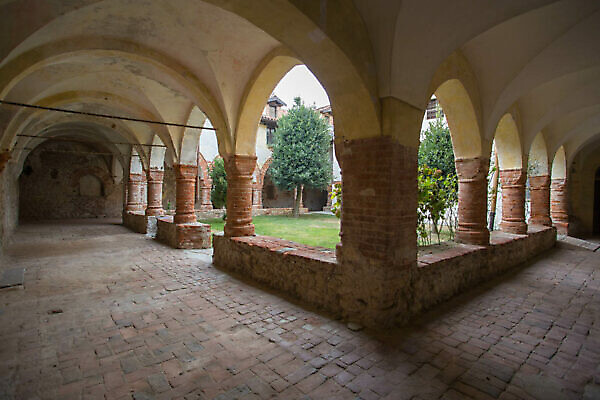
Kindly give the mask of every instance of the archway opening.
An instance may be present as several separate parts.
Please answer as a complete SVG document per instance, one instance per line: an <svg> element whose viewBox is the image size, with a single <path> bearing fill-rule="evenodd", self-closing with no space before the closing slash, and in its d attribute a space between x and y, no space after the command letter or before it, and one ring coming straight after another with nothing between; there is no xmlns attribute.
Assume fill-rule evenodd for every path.
<svg viewBox="0 0 600 400"><path fill-rule="evenodd" d="M110 217L120 217L123 206L123 182L113 182L114 155L95 145L77 140L71 141L66 137L59 141L48 140L34 148L26 158L19 179L19 219L25 221Z"/></svg>

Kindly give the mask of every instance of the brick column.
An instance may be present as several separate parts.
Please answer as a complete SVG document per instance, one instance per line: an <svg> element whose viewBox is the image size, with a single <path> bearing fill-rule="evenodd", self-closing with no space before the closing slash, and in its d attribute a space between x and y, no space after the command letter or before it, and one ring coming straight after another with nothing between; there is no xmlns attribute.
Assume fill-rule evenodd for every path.
<svg viewBox="0 0 600 400"><path fill-rule="evenodd" d="M227 212L226 224L224 230L225 236L229 237L248 236L254 235L255 230L252 221L253 172L256 166L256 157L244 155L233 155L224 158L227 177L228 187L226 204Z"/></svg>
<svg viewBox="0 0 600 400"><path fill-rule="evenodd" d="M551 179L551 217L553 225L557 228L557 232L564 235L568 234L569 221L568 210L568 202L567 179Z"/></svg>
<svg viewBox="0 0 600 400"><path fill-rule="evenodd" d="M527 226L525 222L525 192L526 172L521 169L508 169L500 171L500 178L502 190L502 220L500 226L501 230L508 233L519 234L527 234Z"/></svg>
<svg viewBox="0 0 600 400"><path fill-rule="evenodd" d="M213 208L211 200L211 194L212 180L209 179L205 180L200 180L199 196L200 204L199 210L212 210Z"/></svg>
<svg viewBox="0 0 600 400"><path fill-rule="evenodd" d="M476 157L471 159L457 159L455 162L458 179L458 227L456 233L456 241L462 243L478 245L489 245L489 234L486 217L487 209L487 174L489 167L489 159Z"/></svg>
<svg viewBox="0 0 600 400"><path fill-rule="evenodd" d="M550 178L547 174L542 176L535 176L529 177L530 191L530 203L531 215L528 224L548 226L552 226L552 222L550 218Z"/></svg>
<svg viewBox="0 0 600 400"><path fill-rule="evenodd" d="M340 294L339 302L347 318L359 320L368 325L390 325L403 315L407 315L410 301L398 297L398 293L408 293L410 289L410 274L417 261L417 239L416 235L417 217L417 148L402 145L388 135L336 143L336 149L342 170L343 182L342 188L341 233L341 242L336 249L336 255L339 266Z"/></svg>
<svg viewBox="0 0 600 400"><path fill-rule="evenodd" d="M159 216L164 214L164 211L162 207L162 189L164 173L162 170L155 169L151 169L147 175L147 202L146 215L151 216Z"/></svg>
<svg viewBox="0 0 600 400"><path fill-rule="evenodd" d="M262 188L257 185L259 184L254 183L253 186L253 196L252 203L254 208L258 209L262 208Z"/></svg>
<svg viewBox="0 0 600 400"><path fill-rule="evenodd" d="M174 168L176 179L176 207L174 219L175 224L192 223L196 222L195 207L195 184L197 173L197 166L191 165L175 164Z"/></svg>
<svg viewBox="0 0 600 400"><path fill-rule="evenodd" d="M143 211L142 193L143 175L136 173L130 173L127 184L127 201L125 211L130 212L136 212Z"/></svg>
<svg viewBox="0 0 600 400"><path fill-rule="evenodd" d="M340 154L343 174L342 197L343 201L341 227L341 256L344 261L347 254L353 254L361 258L383 262L390 266L406 266L415 264L416 259L417 189L417 149L401 145L387 135L380 137L347 141L337 150Z"/></svg>

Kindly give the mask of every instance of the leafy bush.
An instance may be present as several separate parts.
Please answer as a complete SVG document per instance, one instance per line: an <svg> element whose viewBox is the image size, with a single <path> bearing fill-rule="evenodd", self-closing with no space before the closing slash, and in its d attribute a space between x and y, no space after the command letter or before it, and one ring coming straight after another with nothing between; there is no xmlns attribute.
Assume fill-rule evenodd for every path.
<svg viewBox="0 0 600 400"><path fill-rule="evenodd" d="M224 165L224 162L222 158L216 158L214 161L209 173L212 180L211 195L211 201L214 208L217 209L223 208L226 204L227 190L227 184L226 173Z"/></svg>
<svg viewBox="0 0 600 400"><path fill-rule="evenodd" d="M458 200L457 191L457 180L455 175L444 175L442 170L425 167L419 167L418 174L418 189L417 230L419 245L428 245L432 243L431 236L433 232L437 237L437 242L441 243L440 234L442 229L445 225L452 239L453 238L457 219L455 212L455 206Z"/></svg>
<svg viewBox="0 0 600 400"><path fill-rule="evenodd" d="M341 217L342 197L342 195L341 184L337 183L333 185L332 190L330 195L331 201L332 199L331 211L339 218Z"/></svg>

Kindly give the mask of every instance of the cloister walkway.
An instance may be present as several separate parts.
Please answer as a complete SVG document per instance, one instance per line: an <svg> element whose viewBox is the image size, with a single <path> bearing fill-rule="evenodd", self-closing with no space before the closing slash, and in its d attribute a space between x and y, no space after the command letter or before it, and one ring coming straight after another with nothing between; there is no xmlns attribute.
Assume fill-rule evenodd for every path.
<svg viewBox="0 0 600 400"><path fill-rule="evenodd" d="M600 379L600 254L587 251L556 249L525 267L455 299L410 324L407 328L384 332L352 331L346 325L213 268L209 252L174 250L107 220L21 225L2 268L26 267L24 288L0 290L0 398L50 398L149 399L153 398L246 399L269 398L295 399L384 399L476 398L527 399L598 398Z"/></svg>

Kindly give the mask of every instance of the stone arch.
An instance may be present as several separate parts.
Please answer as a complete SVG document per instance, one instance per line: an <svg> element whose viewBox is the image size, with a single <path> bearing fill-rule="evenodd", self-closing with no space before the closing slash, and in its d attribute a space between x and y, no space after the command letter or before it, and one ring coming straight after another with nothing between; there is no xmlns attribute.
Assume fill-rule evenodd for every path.
<svg viewBox="0 0 600 400"><path fill-rule="evenodd" d="M496 129L495 136L495 143L496 149L498 156L499 166L499 170L519 169L523 168L524 163L523 162L522 149L518 127L516 121L511 113L506 113L500 120Z"/></svg>
<svg viewBox="0 0 600 400"><path fill-rule="evenodd" d="M201 152L198 151L197 155L198 175L200 179L206 182L211 181L210 176L210 168L208 163L205 159Z"/></svg>
<svg viewBox="0 0 600 400"><path fill-rule="evenodd" d="M36 123L41 122L41 115L48 118L79 119L94 120L96 124L109 126L113 129L117 129L127 140L131 140L136 143L140 143L140 138L137 137L131 127L131 123L117 120L111 120L71 114L60 114L61 118L49 111L41 110L21 109L10 122L2 139L1 147L9 147L17 135L30 127L32 122ZM110 104L117 104L123 109L132 114L134 117L158 120L157 116L129 101L109 93L91 92L67 92L37 101L35 105L50 107L64 107L73 104L92 104L102 106L107 106L106 100L110 98ZM153 127L167 146L172 145L171 137L163 125L158 127Z"/></svg>
<svg viewBox="0 0 600 400"><path fill-rule="evenodd" d="M152 142L153 145L150 150L150 169L155 169L162 170L164 169L165 157L167 151L167 147L162 147L164 145L161 139L158 135L155 135Z"/></svg>
<svg viewBox="0 0 600 400"><path fill-rule="evenodd" d="M356 14L356 9L352 6L348 7L345 14L331 13L326 17L338 19L330 24L339 28L328 31L325 26L320 26L305 13L301 4L294 5L287 3L279 4L276 9L267 2L251 2L239 1L226 2L209 0L210 3L236 14L263 30L288 48L314 73L328 93L336 120L336 136L349 140L379 136L382 130L380 105L375 76L372 71L374 67L373 54L362 19ZM245 154L254 154L248 141L242 139L243 146L236 146L237 151L243 150ZM346 54L339 43L354 47L351 57ZM350 17L356 23L351 30L345 29L346 23ZM255 73L255 77L261 73L259 68ZM252 89L246 88L246 94ZM275 19L278 23L272 24Z"/></svg>
<svg viewBox="0 0 600 400"><path fill-rule="evenodd" d="M549 166L547 146L542 132L539 132L535 137L531 145L528 158L528 176L547 176L549 172Z"/></svg>
<svg viewBox="0 0 600 400"><path fill-rule="evenodd" d="M71 185L74 187L78 185L82 177L89 175L93 176L101 182L103 191L102 192L102 196L105 197L109 195L114 190L114 186L112 183L112 177L100 168L96 167L92 167L88 168L81 168L74 171L71 175Z"/></svg>
<svg viewBox="0 0 600 400"><path fill-rule="evenodd" d="M14 169L16 175L20 174L25 161L30 153L39 145L49 139L44 135L49 135L55 132L62 133L65 127L72 123L72 117L67 115L67 123L63 119L47 121L41 121L32 127L32 132L40 132L35 138L23 137L18 139L17 143L21 148L15 149L15 154L14 158L18 167ZM107 151L113 154L123 170L127 170L129 162L124 159L129 157L125 155L119 145L102 143L102 147L106 147ZM76 123L81 123L83 120L91 126L99 129L110 127L106 123L99 123L99 121L93 121L87 118L77 118ZM114 128L110 128L116 130L118 133L126 138L130 138L132 134L125 134L129 128L125 126L118 125ZM85 137L91 145L100 145L96 138ZM143 152L143 148L139 147L138 150ZM96 134L101 134L101 132L96 132Z"/></svg>
<svg viewBox="0 0 600 400"><path fill-rule="evenodd" d="M185 128L183 132L183 136L179 145L179 151L178 164L198 166L199 143L202 130L193 128ZM203 126L206 120L206 116L198 107L193 106L189 113L188 124L199 126Z"/></svg>
<svg viewBox="0 0 600 400"><path fill-rule="evenodd" d="M447 58L438 68L432 79L429 98L433 92L443 108L450 129L455 157L457 159L464 159L485 156L489 153L489 146L485 146L482 142L481 119L481 111L476 79L467 61L460 52L456 51Z"/></svg>
<svg viewBox="0 0 600 400"><path fill-rule="evenodd" d="M262 190L264 183L264 179L267 172L273 160L270 156L263 164L261 168L260 166L259 172L257 175L256 185L262 192Z"/></svg>
<svg viewBox="0 0 600 400"><path fill-rule="evenodd" d="M567 179L567 162L565 150L562 145L557 151L555 155L554 159L552 163L552 180L561 179Z"/></svg>
<svg viewBox="0 0 600 400"><path fill-rule="evenodd" d="M235 132L235 146L236 154L247 154L251 155L255 153L256 139L256 128L259 123L261 115L267 100L278 82L295 66L302 63L289 51L281 47L272 51L264 58L256 69L246 88L245 93L241 100L239 116Z"/></svg>
<svg viewBox="0 0 600 400"><path fill-rule="evenodd" d="M8 98L11 89L29 74L34 71L78 55L101 54L108 56L118 55L135 63L146 65L157 70L178 84L180 89L209 116L214 127L221 133L228 132L228 126L223 114L216 100L201 80L190 73L189 69L167 56L140 44L116 38L83 36L70 38L44 44L21 54L10 61L0 68L0 98ZM227 134L220 134L220 147L226 150L230 147L230 141Z"/></svg>

